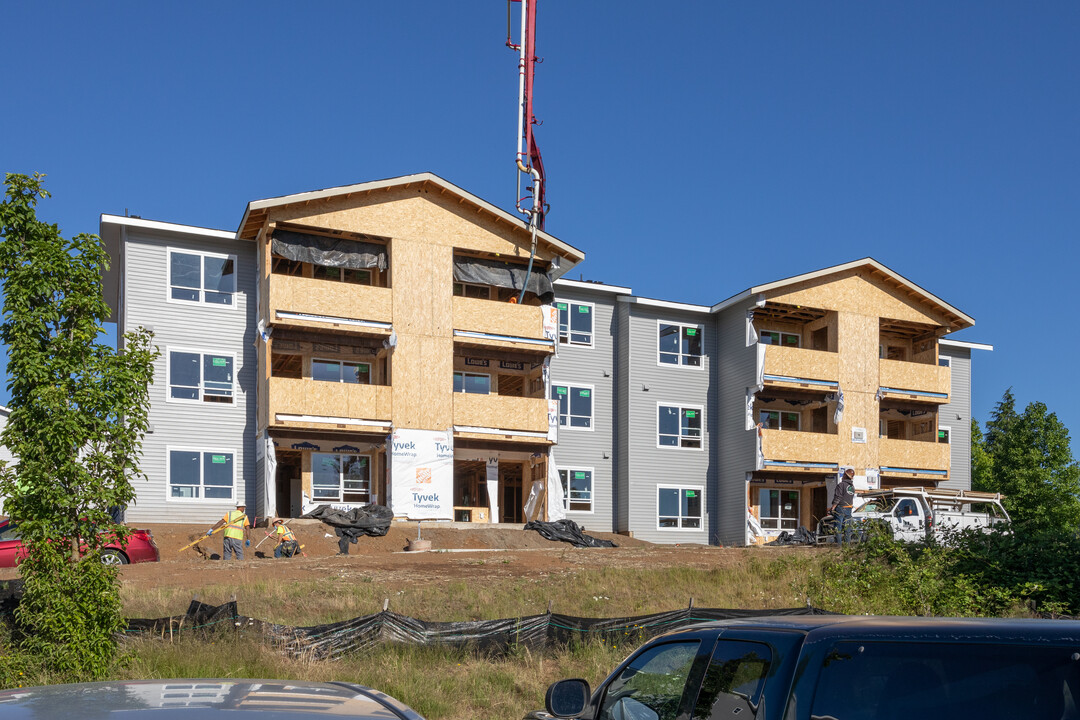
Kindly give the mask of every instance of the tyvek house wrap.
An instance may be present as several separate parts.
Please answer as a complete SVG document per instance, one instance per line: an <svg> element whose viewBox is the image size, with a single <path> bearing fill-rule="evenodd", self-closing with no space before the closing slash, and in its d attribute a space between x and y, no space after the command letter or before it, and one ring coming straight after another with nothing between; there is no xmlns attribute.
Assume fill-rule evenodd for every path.
<svg viewBox="0 0 1080 720"><path fill-rule="evenodd" d="M395 517L403 517L413 520L436 519L453 520L453 494L454 456L452 432L411 429L395 429L390 437L390 472L389 503Z"/></svg>

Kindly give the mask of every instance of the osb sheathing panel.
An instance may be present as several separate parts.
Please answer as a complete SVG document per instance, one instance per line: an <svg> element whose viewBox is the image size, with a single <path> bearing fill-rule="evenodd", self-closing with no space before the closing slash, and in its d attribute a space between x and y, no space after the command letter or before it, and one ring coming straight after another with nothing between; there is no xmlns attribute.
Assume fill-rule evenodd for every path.
<svg viewBox="0 0 1080 720"><path fill-rule="evenodd" d="M457 337L454 342L462 348L461 352L468 353L468 346L482 347L488 350L504 350L535 355L539 362L543 356L554 353L554 344L539 345L528 343L520 343L509 341L494 340L470 337L469 338Z"/></svg>
<svg viewBox="0 0 1080 720"><path fill-rule="evenodd" d="M785 461L829 463L836 462L838 451L838 435L787 430L778 430L762 429L761 433L762 453L766 460L781 460ZM819 468L816 472L821 472Z"/></svg>
<svg viewBox="0 0 1080 720"><path fill-rule="evenodd" d="M838 378L838 353L772 345L767 345L765 351L765 373L769 374L837 382Z"/></svg>
<svg viewBox="0 0 1080 720"><path fill-rule="evenodd" d="M547 400L543 398L531 398L463 393L453 393L453 425L517 430L546 433L548 429L547 408Z"/></svg>
<svg viewBox="0 0 1080 720"><path fill-rule="evenodd" d="M452 304L454 329L493 334L543 339L543 323L541 311L539 307L465 297L454 297Z"/></svg>
<svg viewBox="0 0 1080 720"><path fill-rule="evenodd" d="M841 340L838 365L840 387L845 397L845 407L842 420L839 426L840 450L838 459L841 465L851 465L859 475L868 467L877 467L878 403L875 397L878 389L878 355L879 325L877 317L842 311L838 317L838 332ZM856 443L851 440L853 426L866 429L866 443Z"/></svg>
<svg viewBox="0 0 1080 720"><path fill-rule="evenodd" d="M309 497L313 497L312 458L310 452L303 452L301 458L301 466L302 492Z"/></svg>
<svg viewBox="0 0 1080 720"><path fill-rule="evenodd" d="M880 443L880 450L879 455L882 466L939 470L948 470L950 461L950 445L933 442L923 442L911 440L904 440L882 439Z"/></svg>
<svg viewBox="0 0 1080 720"><path fill-rule="evenodd" d="M390 289L317 279L273 274L270 280L270 322L277 322L276 311L301 313L389 323L393 318L393 295Z"/></svg>
<svg viewBox="0 0 1080 720"><path fill-rule="evenodd" d="M488 253L499 253L525 259L529 257L530 235L522 228L514 228L504 221L498 221L491 215L427 184L315 201L309 204L271 209L271 219L275 221L289 221L316 227L366 233L395 239L404 238L432 246L454 247ZM391 266L394 273L401 263L396 247L391 248ZM542 243L537 256L549 261L554 254Z"/></svg>
<svg viewBox="0 0 1080 720"><path fill-rule="evenodd" d="M949 394L951 382L951 368L941 366L884 359L879 359L879 380L881 387L886 387Z"/></svg>
<svg viewBox="0 0 1080 720"><path fill-rule="evenodd" d="M324 416L385 421L392 420L392 389L387 386L335 383L293 378L270 378L270 403L272 413Z"/></svg>
<svg viewBox="0 0 1080 720"><path fill-rule="evenodd" d="M399 334L398 343L393 356L392 384L394 409L393 421L396 427L436 430L449 428L453 423L452 401L453 397L453 343L450 337L435 337L412 334Z"/></svg>
<svg viewBox="0 0 1080 720"><path fill-rule="evenodd" d="M781 288L766 294L767 300L794 305L865 315L877 318L886 318L914 322L947 325L946 318L916 296L912 296L875 278L871 278L865 269L854 269L833 275L817 278ZM846 337L841 333L841 342L846 344Z"/></svg>
<svg viewBox="0 0 1080 720"><path fill-rule="evenodd" d="M503 435L494 435L486 433L462 432L455 432L454 437L458 440L475 440L487 443L498 443L498 448L504 443L519 443L523 446L548 446L553 444L544 438L540 438L525 436L515 436L511 433Z"/></svg>

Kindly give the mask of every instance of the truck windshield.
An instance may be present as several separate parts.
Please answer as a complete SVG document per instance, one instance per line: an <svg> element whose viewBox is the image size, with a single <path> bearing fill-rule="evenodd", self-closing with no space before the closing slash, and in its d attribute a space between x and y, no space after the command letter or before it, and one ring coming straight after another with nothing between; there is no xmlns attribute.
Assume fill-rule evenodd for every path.
<svg viewBox="0 0 1080 720"><path fill-rule="evenodd" d="M897 502L897 498L872 498L855 509L854 513L886 513L890 512Z"/></svg>
<svg viewBox="0 0 1080 720"><path fill-rule="evenodd" d="M862 720L955 720L959 718L1013 718L1059 720L1076 716L1076 698L1080 698L1080 667L1075 648L997 644L959 644L902 642L839 642L827 653L813 700L811 719Z"/></svg>

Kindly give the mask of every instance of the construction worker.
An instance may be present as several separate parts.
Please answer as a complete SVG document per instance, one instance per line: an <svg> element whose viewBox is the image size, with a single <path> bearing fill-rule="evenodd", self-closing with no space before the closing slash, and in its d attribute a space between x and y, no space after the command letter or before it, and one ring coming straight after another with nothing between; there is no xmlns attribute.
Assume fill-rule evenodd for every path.
<svg viewBox="0 0 1080 720"><path fill-rule="evenodd" d="M279 518L273 522L273 533L276 537L277 541L274 551L274 558L293 557L299 550L299 544L296 539L294 534L284 523L283 519Z"/></svg>
<svg viewBox="0 0 1080 720"><path fill-rule="evenodd" d="M207 532L208 536L218 528L225 526L222 559L229 559L231 553L239 560L243 560L243 547L250 544L250 540L247 536L251 524L246 514L246 505L240 502L234 511L230 511Z"/></svg>

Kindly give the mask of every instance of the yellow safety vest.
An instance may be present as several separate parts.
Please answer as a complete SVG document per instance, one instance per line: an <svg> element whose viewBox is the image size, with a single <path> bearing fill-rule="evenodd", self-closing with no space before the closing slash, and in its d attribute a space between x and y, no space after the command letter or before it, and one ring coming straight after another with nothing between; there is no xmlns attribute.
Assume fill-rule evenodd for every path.
<svg viewBox="0 0 1080 720"><path fill-rule="evenodd" d="M243 539L243 530L245 526L249 525L246 514L238 510L228 512L224 519L227 524L225 531L225 537L236 539Z"/></svg>
<svg viewBox="0 0 1080 720"><path fill-rule="evenodd" d="M292 531L284 525L275 526L275 531L277 535L278 542L295 541L295 537Z"/></svg>

